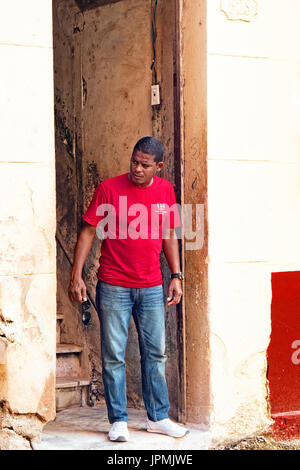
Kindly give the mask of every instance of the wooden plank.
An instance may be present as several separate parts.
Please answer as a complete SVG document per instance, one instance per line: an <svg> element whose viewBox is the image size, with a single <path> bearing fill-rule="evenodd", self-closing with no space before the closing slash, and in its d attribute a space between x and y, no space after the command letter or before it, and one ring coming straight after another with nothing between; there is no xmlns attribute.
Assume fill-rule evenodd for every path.
<svg viewBox="0 0 300 470"><path fill-rule="evenodd" d="M181 77L181 61L180 0L175 0L174 21L175 25L174 34L174 79L173 83L174 105L173 109L174 115L174 151L175 173L175 189L177 202L180 202L182 209L184 206L184 167L183 126L182 124L184 119L183 110L183 92L182 94L183 85ZM178 349L178 372L179 376L178 391L178 420L185 423L187 414L186 409L186 326L185 295L183 295L181 302L177 307L177 327ZM179 240L180 253L181 257L181 271L185 273L184 241ZM183 291L185 290L183 283Z"/></svg>
<svg viewBox="0 0 300 470"><path fill-rule="evenodd" d="M184 291L185 329L186 407L186 421L191 422L208 424L211 402L210 379L209 319L208 314L208 244L207 201L207 82L206 71L207 67L206 60L207 55L206 44L206 0L187 2L180 0L180 43L181 71L180 75L181 85L181 147L182 181L183 188L182 203L193 205L193 227L196 227L196 207L200 204L200 209L204 207L204 217L198 229L199 238L201 239L200 232L204 230L204 243L195 244L193 248L184 241L184 268L185 274ZM182 232L186 232L186 221L184 221Z"/></svg>
<svg viewBox="0 0 300 470"><path fill-rule="evenodd" d="M180 187L175 187L178 180L177 172L180 177L180 166L175 158L174 125L174 111L175 101L173 85L174 85L174 75L176 74L174 57L175 13L175 4L166 0L162 0L157 4L156 19L156 55L155 66L152 73L152 84L160 84L161 92L161 104L157 106L152 107L152 124L153 128L152 135L162 141L165 149L164 156L164 166L160 176L170 181L175 188L177 202L181 203L181 192ZM179 349L181 343L178 339L178 313L180 306L165 306L166 330L166 354L168 358L166 365L166 376L168 385L171 408L170 413L171 417L178 420L181 415L181 394L180 385L182 382L182 378L179 373L180 366L178 362L180 355ZM170 281L170 271L165 257L161 254L161 267L164 284L164 297L167 298L168 289ZM152 11L154 10L155 0L152 0ZM176 157L180 158L180 154L176 153Z"/></svg>

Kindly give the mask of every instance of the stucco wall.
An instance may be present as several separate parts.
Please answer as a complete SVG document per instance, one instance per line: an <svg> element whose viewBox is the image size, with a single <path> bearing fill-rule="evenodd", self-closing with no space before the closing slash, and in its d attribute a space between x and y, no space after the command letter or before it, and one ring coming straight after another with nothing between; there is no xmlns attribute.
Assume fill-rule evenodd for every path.
<svg viewBox="0 0 300 470"><path fill-rule="evenodd" d="M39 434L43 424L55 416L55 337L56 314L55 295L56 291L55 256L55 193L53 119L52 23L51 0L30 0L25 2L20 0L12 2L2 2L1 9L0 53L1 69L0 105L2 117L0 131L1 140L0 165L1 185L0 303L0 449L31 449L30 441Z"/></svg>
<svg viewBox="0 0 300 470"><path fill-rule="evenodd" d="M207 18L208 148L209 277L209 311L210 323L212 428L214 436L224 438L249 434L268 424L268 394L266 376L266 354L270 333L271 272L299 270L300 262L299 240L300 230L299 220L300 199L299 156L300 147L299 134L300 55L299 50L300 32L298 23L300 4L298 0L265 0L250 3L257 6L257 14L252 17L243 17L243 21L229 19L236 8L238 18L244 12L238 9L250 2L209 0ZM227 14L219 7L223 4Z"/></svg>

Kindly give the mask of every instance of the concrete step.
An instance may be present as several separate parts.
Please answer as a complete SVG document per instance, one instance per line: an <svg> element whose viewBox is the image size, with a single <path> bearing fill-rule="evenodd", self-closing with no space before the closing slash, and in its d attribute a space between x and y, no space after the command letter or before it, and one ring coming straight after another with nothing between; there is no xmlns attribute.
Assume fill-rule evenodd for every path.
<svg viewBox="0 0 300 470"><path fill-rule="evenodd" d="M56 377L56 388L67 388L77 386L85 385L89 385L91 381L87 378L77 377Z"/></svg>
<svg viewBox="0 0 300 470"><path fill-rule="evenodd" d="M61 344L57 344L56 354L65 354L78 353L82 352L83 348L80 346L74 344L64 343L59 343Z"/></svg>
<svg viewBox="0 0 300 470"><path fill-rule="evenodd" d="M88 402L90 379L79 377L56 377L56 410L59 411L72 407L79 406L87 406Z"/></svg>
<svg viewBox="0 0 300 470"><path fill-rule="evenodd" d="M81 375L80 354L83 348L80 346L73 344L68 344L63 343L57 344L56 357L56 377L78 377Z"/></svg>

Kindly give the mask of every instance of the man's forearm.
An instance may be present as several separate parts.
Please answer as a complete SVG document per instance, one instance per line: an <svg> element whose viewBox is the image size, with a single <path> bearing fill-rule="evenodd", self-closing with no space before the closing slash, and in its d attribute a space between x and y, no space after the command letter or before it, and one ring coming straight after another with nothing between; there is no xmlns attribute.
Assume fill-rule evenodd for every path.
<svg viewBox="0 0 300 470"><path fill-rule="evenodd" d="M180 264L179 251L178 240L175 233L174 229L170 231L170 238L166 239L163 239L163 250L170 269L172 273L176 273L180 272ZM179 279L172 279L169 285L168 290L168 296L167 300L169 306L178 304L180 301L183 293L182 288L182 281Z"/></svg>
<svg viewBox="0 0 300 470"><path fill-rule="evenodd" d="M180 272L180 262L179 251L178 240L175 233L175 230L171 230L170 233L170 238L168 239L163 239L163 249L167 262L172 273L175 273Z"/></svg>
<svg viewBox="0 0 300 470"><path fill-rule="evenodd" d="M87 293L85 284L82 278L82 273L83 267L89 252L92 246L96 230L96 228L86 223L79 236L75 249L73 265L69 287L68 292L69 296L72 301L83 302L86 298Z"/></svg>
<svg viewBox="0 0 300 470"><path fill-rule="evenodd" d="M92 246L96 230L96 228L90 225L85 225L82 230L80 234L75 248L73 266L72 270L71 279L73 279L76 277L81 277L85 261Z"/></svg>

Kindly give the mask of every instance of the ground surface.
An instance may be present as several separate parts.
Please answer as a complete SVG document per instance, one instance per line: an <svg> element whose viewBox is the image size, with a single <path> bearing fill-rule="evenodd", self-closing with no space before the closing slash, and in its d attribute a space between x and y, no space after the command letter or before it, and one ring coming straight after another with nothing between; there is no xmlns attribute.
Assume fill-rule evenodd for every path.
<svg viewBox="0 0 300 470"><path fill-rule="evenodd" d="M210 445L210 437L209 433L197 430L191 429L189 434L183 438L178 439L159 434L153 434L146 431L146 413L142 410L129 409L129 419L128 426L130 434L130 438L129 442L121 443L112 442L108 440L108 433L110 426L106 414L106 409L103 407L81 407L77 408L71 408L57 413L56 419L45 426L43 430L41 442L34 442L34 449L39 450L151 450L155 449L164 450L180 450L207 449Z"/></svg>
<svg viewBox="0 0 300 470"><path fill-rule="evenodd" d="M274 440L273 436L267 435L262 435L254 438L245 439L233 444L222 445L215 448L217 450L300 450L300 439L294 440L280 441Z"/></svg>
<svg viewBox="0 0 300 470"><path fill-rule="evenodd" d="M204 450L208 449L225 450L300 450L300 439L282 442L274 440L271 435L262 435L254 438L242 440L234 444L229 444L212 447L210 433L190 428L190 433L183 438L178 439L158 434L154 434L146 432L146 416L144 410L129 409L129 421L130 441L126 443L117 443L109 441L107 436L110 426L106 414L106 410L103 406L94 408L88 407L81 407L68 409L57 413L56 419L44 426L41 442L34 442L34 449L39 450L159 450Z"/></svg>

